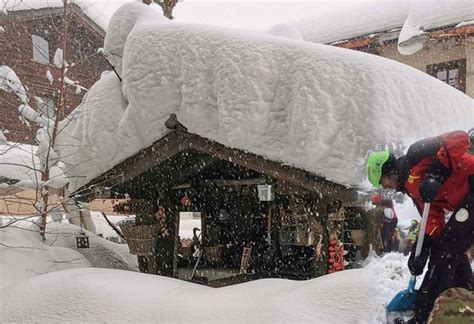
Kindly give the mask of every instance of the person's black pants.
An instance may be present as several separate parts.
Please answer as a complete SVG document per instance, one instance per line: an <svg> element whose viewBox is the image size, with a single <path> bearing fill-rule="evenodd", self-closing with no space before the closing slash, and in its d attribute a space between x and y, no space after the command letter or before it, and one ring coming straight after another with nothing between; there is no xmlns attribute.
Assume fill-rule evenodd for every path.
<svg viewBox="0 0 474 324"><path fill-rule="evenodd" d="M473 291L473 285L472 270L468 259L465 254L457 254L459 255L443 256L432 256L428 266L428 270L421 286L417 293L415 304L415 312L417 317L423 321L426 321L433 307L436 298L444 291L449 288L460 287Z"/></svg>
<svg viewBox="0 0 474 324"><path fill-rule="evenodd" d="M469 218L456 217L456 211L451 217L449 221L438 237L433 240L431 248L430 260L427 272L417 295L414 307L416 316L423 322L426 321L437 297L446 289L456 287L461 287L473 291L474 289L474 283L472 271L467 255L464 253L472 246L474 239L474 197L472 196L460 207L469 211Z"/></svg>

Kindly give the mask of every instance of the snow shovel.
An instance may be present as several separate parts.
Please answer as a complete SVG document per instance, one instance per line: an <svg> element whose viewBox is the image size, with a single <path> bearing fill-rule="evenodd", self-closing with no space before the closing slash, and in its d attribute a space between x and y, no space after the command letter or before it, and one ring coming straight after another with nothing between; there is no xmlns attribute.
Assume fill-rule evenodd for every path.
<svg viewBox="0 0 474 324"><path fill-rule="evenodd" d="M404 323L406 318L408 320L413 314L413 309L417 291L415 290L416 276L412 275L409 281L408 288L398 293L389 303L386 307L387 319L387 323ZM426 227L430 204L431 203L425 203L423 211L420 229L418 234L418 238L415 253L415 258L421 254Z"/></svg>
<svg viewBox="0 0 474 324"><path fill-rule="evenodd" d="M208 281L207 277L201 276L197 276L196 274L197 268L201 259L203 252L202 247L199 247L199 249L197 253L198 256L192 272L192 274L189 280L190 281L195 283L207 285Z"/></svg>

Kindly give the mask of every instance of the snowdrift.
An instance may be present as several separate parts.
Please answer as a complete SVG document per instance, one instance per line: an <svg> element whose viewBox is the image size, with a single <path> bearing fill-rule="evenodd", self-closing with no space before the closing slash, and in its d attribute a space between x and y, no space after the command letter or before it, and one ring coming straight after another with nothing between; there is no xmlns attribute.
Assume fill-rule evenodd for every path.
<svg viewBox="0 0 474 324"><path fill-rule="evenodd" d="M68 322L73 319L83 322L94 322L217 323L381 323L385 316L385 303L395 292L403 287L408 279L408 273L400 273L406 259L399 254L387 255L385 261L375 260L364 269L344 271L304 282L276 279L267 279L216 289L169 278L117 270L91 268L66 270L40 276L19 283L6 289L0 290L3 300L0 306L3 321L24 322Z"/></svg>
<svg viewBox="0 0 474 324"><path fill-rule="evenodd" d="M182 24L166 21L159 12L139 3L130 3L121 7L110 20L104 50L121 77L122 82L112 73L104 73L71 116L72 120L60 126L65 128L58 138L58 147L73 191L168 133L164 123L172 113L192 132L229 146L262 155L269 159L302 168L336 182L358 187L364 179L364 162L368 151L389 145L401 147L417 139L454 129L469 129L474 122L474 105L472 99L449 86L413 68L376 56L323 45L271 36L264 33L252 33L199 25Z"/></svg>
<svg viewBox="0 0 474 324"><path fill-rule="evenodd" d="M47 225L46 243L43 243L39 232L39 226L32 221L37 218L30 219L17 222L10 226L0 230L0 238L0 270L1 278L0 287L6 287L38 275L66 269L82 267L98 267L137 271L137 258L129 253L128 245L114 243L88 232L90 244L90 249L77 249L75 237L80 235L81 229L73 224L50 222ZM4 227L13 219L2 219Z"/></svg>

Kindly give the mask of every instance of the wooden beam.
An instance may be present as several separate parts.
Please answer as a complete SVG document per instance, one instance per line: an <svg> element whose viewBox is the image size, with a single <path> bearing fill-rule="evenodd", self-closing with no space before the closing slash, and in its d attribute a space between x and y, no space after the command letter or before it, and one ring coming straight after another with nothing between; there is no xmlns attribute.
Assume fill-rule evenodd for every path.
<svg viewBox="0 0 474 324"><path fill-rule="evenodd" d="M358 48L367 46L372 44L376 42L377 38L375 37L364 37L366 38L362 38L350 40L339 43L334 44L334 46L350 49Z"/></svg>
<svg viewBox="0 0 474 324"><path fill-rule="evenodd" d="M469 35L474 34L474 24L470 24L472 25L468 25L460 27L444 30L433 32L430 33L430 38L433 39L440 39L454 37L465 36Z"/></svg>
<svg viewBox="0 0 474 324"><path fill-rule="evenodd" d="M223 145L191 133L180 133L177 135L183 138L181 142L188 148L207 153L216 158L222 160L226 160L233 163L269 176L304 188L313 192L317 192L335 199L347 201L353 201L357 198L357 194L354 190L335 183L330 182L321 177L315 176L308 172L300 169L283 165L280 163L267 160L263 157L241 150L229 148Z"/></svg>
<svg viewBox="0 0 474 324"><path fill-rule="evenodd" d="M220 180L222 179L210 180L214 183L219 186L244 186L255 185L264 184L268 183L268 180L264 178L256 178L252 179L248 179L230 180Z"/></svg>
<svg viewBox="0 0 474 324"><path fill-rule="evenodd" d="M95 199L104 188L110 188L123 183L149 170L155 166L179 153L183 149L178 142L181 138L177 136L177 132L171 132L148 147L114 167L78 190L79 194L84 201L91 201Z"/></svg>
<svg viewBox="0 0 474 324"><path fill-rule="evenodd" d="M179 190L177 189L184 189L191 188L192 186L192 184L190 183L186 183L182 184L176 185L171 189Z"/></svg>

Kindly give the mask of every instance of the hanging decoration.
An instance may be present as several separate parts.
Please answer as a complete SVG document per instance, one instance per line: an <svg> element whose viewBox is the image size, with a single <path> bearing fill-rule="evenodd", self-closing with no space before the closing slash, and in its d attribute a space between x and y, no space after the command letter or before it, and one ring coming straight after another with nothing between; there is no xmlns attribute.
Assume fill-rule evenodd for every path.
<svg viewBox="0 0 474 324"><path fill-rule="evenodd" d="M329 266L328 273L332 273L338 271L344 270L344 250L343 243L339 240L336 232L334 232L330 235L329 246L329 257L328 262Z"/></svg>
<svg viewBox="0 0 474 324"><path fill-rule="evenodd" d="M192 202L188 195L186 193L181 199L181 203L182 205L187 207L191 206Z"/></svg>

